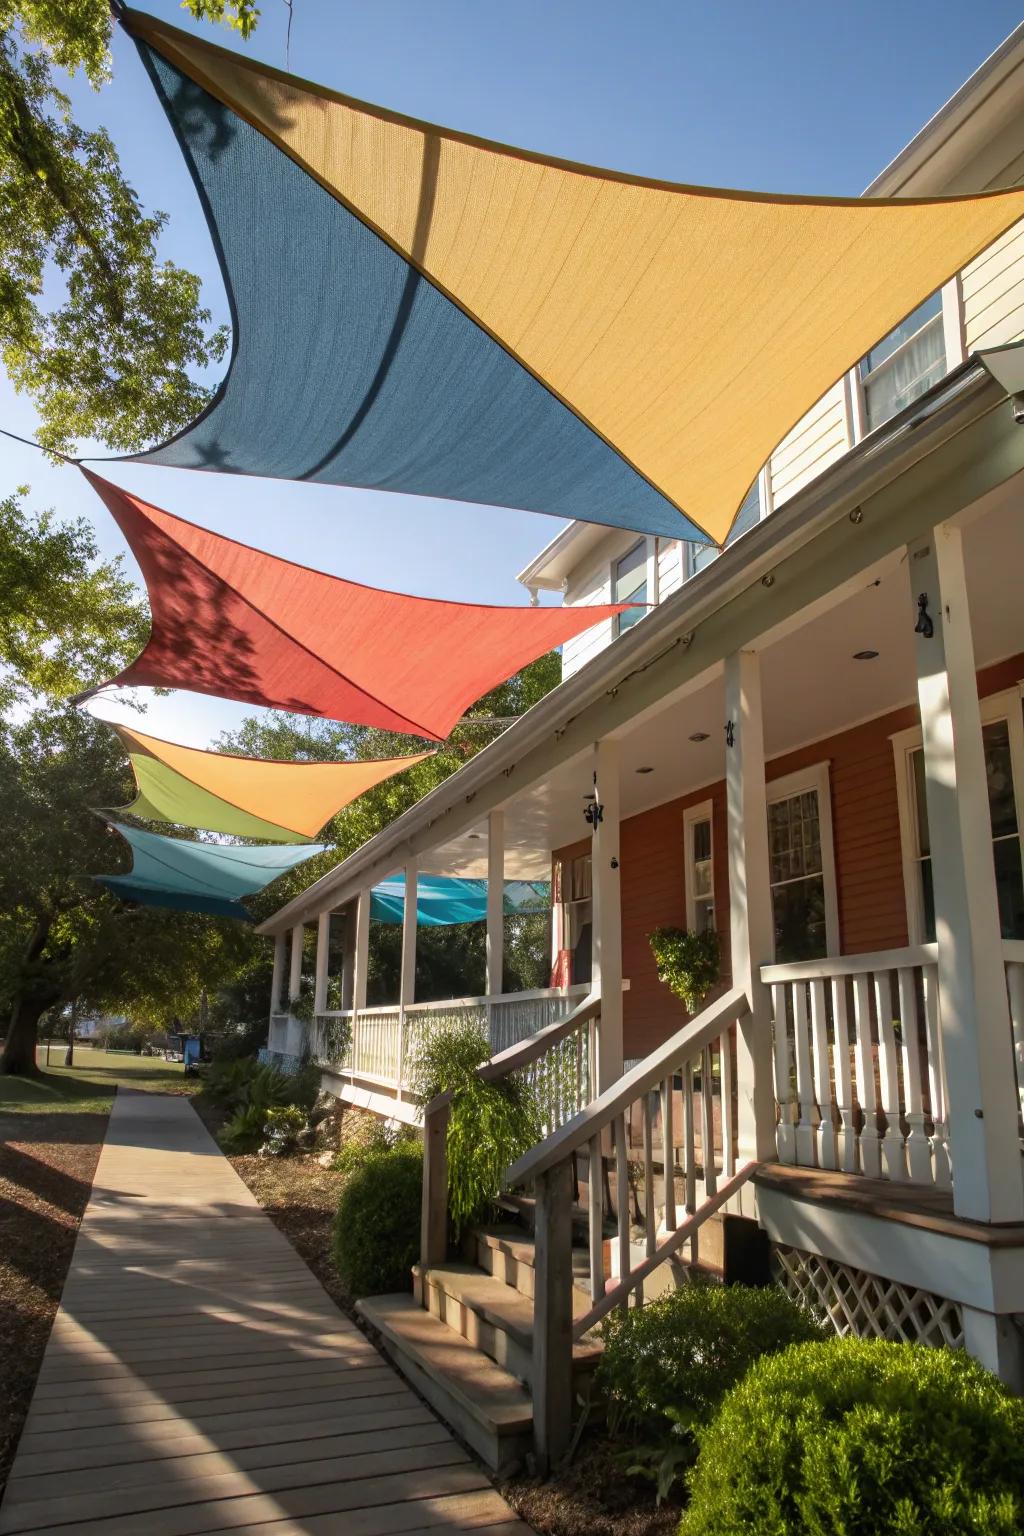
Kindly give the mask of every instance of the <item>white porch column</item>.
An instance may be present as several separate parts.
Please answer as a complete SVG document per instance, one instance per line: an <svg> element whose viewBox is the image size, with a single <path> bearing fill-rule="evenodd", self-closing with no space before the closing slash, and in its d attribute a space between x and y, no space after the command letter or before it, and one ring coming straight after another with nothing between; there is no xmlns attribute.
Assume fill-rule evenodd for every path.
<svg viewBox="0 0 1024 1536"><path fill-rule="evenodd" d="M403 916L399 1004L399 1032L397 1074L397 1093L401 1099L405 1065L406 1025L406 1010L415 1000L418 887L418 868L415 861L410 861L405 868L405 892Z"/></svg>
<svg viewBox="0 0 1024 1536"><path fill-rule="evenodd" d="M912 603L907 619L918 609L923 630L930 623L934 633L915 635L936 925L940 1027L946 1073L955 1214L980 1221L1009 1222L1024 1219L1024 1185L1018 1140L1016 1082L993 856L992 833L975 662L960 529L942 523L927 537L907 547ZM920 596L926 596L926 608L917 609Z"/></svg>
<svg viewBox="0 0 1024 1536"><path fill-rule="evenodd" d="M486 992L489 998L501 994L503 981L504 932L504 812L499 809L490 811L488 819L488 844L486 930Z"/></svg>
<svg viewBox="0 0 1024 1536"><path fill-rule="evenodd" d="M318 921L315 978L314 1005L314 1014L323 1014L327 1009L328 972L331 929L331 912L319 913Z"/></svg>
<svg viewBox="0 0 1024 1536"><path fill-rule="evenodd" d="M621 1077L623 1068L623 1030L620 856L620 783L618 742L605 737L594 745L595 803L603 808L601 818L593 828L592 849L593 923L592 948L592 990L602 997L598 1037L597 1091L601 1092Z"/></svg>
<svg viewBox="0 0 1024 1536"><path fill-rule="evenodd" d="M370 921L371 892L363 889L359 894L357 901L355 927L352 1007L357 1012L366 1009L368 970L369 928Z"/></svg>
<svg viewBox="0 0 1024 1536"><path fill-rule="evenodd" d="M752 1011L737 1030L738 1138L740 1159L774 1160L776 1153L770 998L768 987L761 981L760 968L772 960L772 928L760 667L760 659L756 652L740 651L725 659L726 779L732 985L745 989Z"/></svg>
<svg viewBox="0 0 1024 1536"><path fill-rule="evenodd" d="M356 929L356 915L354 903L350 902L344 909L344 922L342 946L341 1001L342 1011L351 1011L353 1007Z"/></svg>
<svg viewBox="0 0 1024 1536"><path fill-rule="evenodd" d="M280 1011L281 1005L281 993L284 976L286 937L285 932L279 932L274 935L274 951L271 987L271 1000L270 1009L271 1017Z"/></svg>
<svg viewBox="0 0 1024 1536"><path fill-rule="evenodd" d="M299 997L301 988L304 932L304 926L300 924L291 929L291 947L288 998L289 1002Z"/></svg>

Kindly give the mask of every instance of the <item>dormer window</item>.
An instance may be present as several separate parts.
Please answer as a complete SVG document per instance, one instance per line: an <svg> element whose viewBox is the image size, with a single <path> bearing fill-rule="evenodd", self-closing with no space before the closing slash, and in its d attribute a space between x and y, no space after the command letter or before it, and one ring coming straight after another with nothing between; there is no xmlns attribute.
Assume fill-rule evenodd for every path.
<svg viewBox="0 0 1024 1536"><path fill-rule="evenodd" d="M612 573L612 602L627 602L645 604L648 600L647 565L647 540L641 539L623 556L614 562ZM646 608L638 607L616 615L614 633L619 636L646 615Z"/></svg>

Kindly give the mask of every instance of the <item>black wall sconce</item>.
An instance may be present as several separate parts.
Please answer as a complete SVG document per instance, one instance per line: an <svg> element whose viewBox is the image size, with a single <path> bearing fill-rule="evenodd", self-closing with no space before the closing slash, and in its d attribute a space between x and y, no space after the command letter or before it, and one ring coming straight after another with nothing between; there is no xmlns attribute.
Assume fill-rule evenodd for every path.
<svg viewBox="0 0 1024 1536"><path fill-rule="evenodd" d="M584 797L588 802L585 807L583 814L585 820L593 830L603 821L603 807L597 797L597 776L595 771L594 778L594 791Z"/></svg>
<svg viewBox="0 0 1024 1536"><path fill-rule="evenodd" d="M735 743L735 722L730 719L725 726L725 732L726 744L728 748L732 748Z"/></svg>
<svg viewBox="0 0 1024 1536"><path fill-rule="evenodd" d="M934 636L934 622L928 610L929 604L928 594L926 592L919 595L917 601L918 614L914 632L923 636L923 638L930 639Z"/></svg>

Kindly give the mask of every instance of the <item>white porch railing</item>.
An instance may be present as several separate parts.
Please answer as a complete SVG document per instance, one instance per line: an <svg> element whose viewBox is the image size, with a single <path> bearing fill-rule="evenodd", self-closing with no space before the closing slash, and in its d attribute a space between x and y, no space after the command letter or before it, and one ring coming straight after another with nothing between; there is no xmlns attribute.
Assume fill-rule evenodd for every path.
<svg viewBox="0 0 1024 1536"><path fill-rule="evenodd" d="M360 1009L356 1012L331 1012L318 1015L311 1030L310 1049L314 1059L324 1068L398 1092L408 1090L420 1043L432 1030L454 1022L469 1021L475 1023L488 1040L491 1056L502 1052L566 1017L588 992L585 983L567 988L538 989L489 997L472 997L409 1005L403 1010L397 1006ZM349 1045L342 1054L330 1043L338 1025L347 1023L351 1029Z"/></svg>
<svg viewBox="0 0 1024 1536"><path fill-rule="evenodd" d="M951 1184L946 1083L939 1020L936 944L766 967L760 973L772 992L775 1094L778 1107L778 1154L781 1162L943 1187ZM1022 1132L1024 1128L1024 942L1003 942L1013 1032Z"/></svg>

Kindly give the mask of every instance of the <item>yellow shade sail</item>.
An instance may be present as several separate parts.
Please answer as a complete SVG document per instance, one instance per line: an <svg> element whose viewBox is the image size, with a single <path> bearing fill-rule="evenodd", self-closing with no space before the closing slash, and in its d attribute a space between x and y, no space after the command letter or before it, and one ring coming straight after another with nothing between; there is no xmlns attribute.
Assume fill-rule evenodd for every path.
<svg viewBox="0 0 1024 1536"><path fill-rule="evenodd" d="M140 793L124 810L143 819L162 821L241 836L283 841L312 837L335 813L378 784L433 754L421 753L395 759L325 763L284 762L249 758L185 747L146 735L119 724L113 726L129 754Z"/></svg>
<svg viewBox="0 0 1024 1536"><path fill-rule="evenodd" d="M127 26L179 70L271 141L457 306L692 522L723 543L744 494L777 443L838 378L941 284L1024 214L1024 189L948 199L854 199L764 195L671 184L583 166L496 144L405 117L317 87L200 40L139 13L129 12Z"/></svg>

